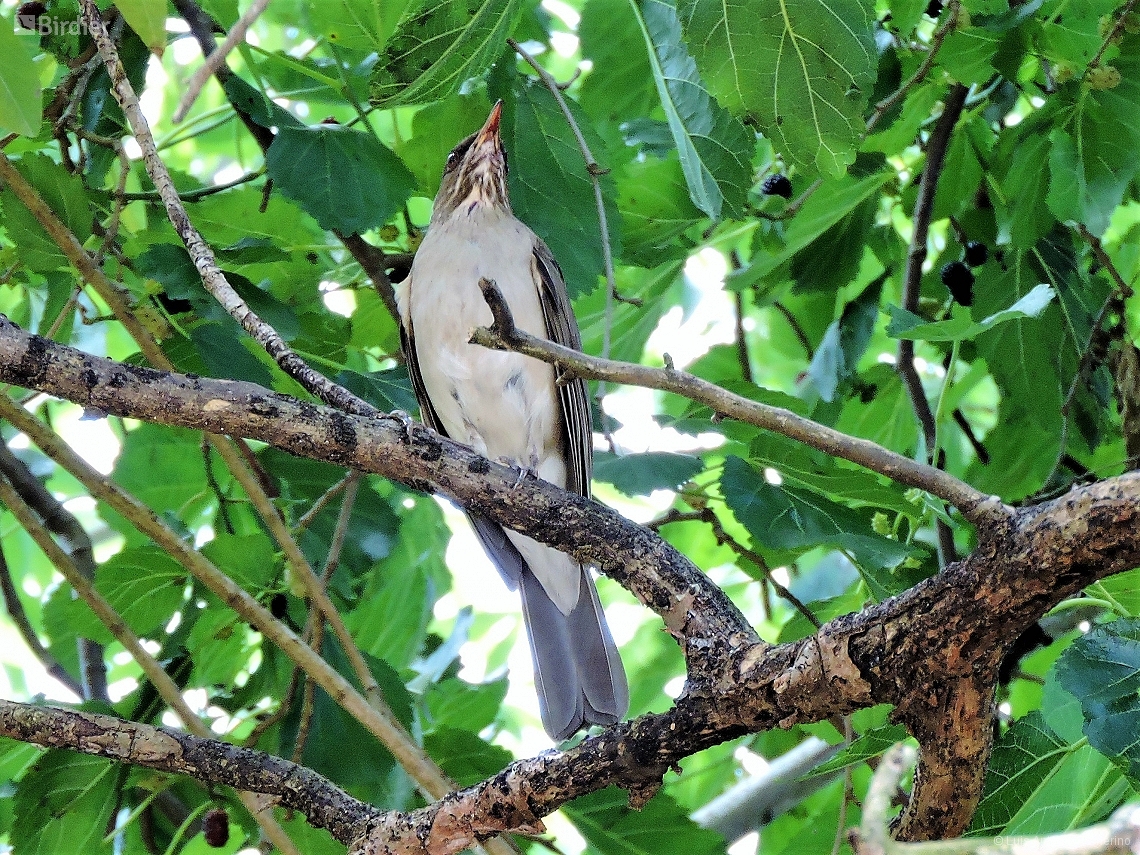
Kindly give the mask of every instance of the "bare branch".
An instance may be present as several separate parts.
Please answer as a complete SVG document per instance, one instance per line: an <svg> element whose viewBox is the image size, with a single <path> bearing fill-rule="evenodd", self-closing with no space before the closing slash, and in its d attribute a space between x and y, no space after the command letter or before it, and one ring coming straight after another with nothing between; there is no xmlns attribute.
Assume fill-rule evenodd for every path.
<svg viewBox="0 0 1140 855"><path fill-rule="evenodd" d="M202 781L275 796L282 806L302 811L312 825L328 829L335 839L348 844L378 813L376 809L352 797L319 774L280 758L215 740L99 714L40 707L0 699L0 735L53 748L63 748L195 778Z"/></svg>
<svg viewBox="0 0 1140 855"><path fill-rule="evenodd" d="M715 413L740 420L789 437L829 454L856 463L905 485L922 489L951 503L971 522L981 527L990 526L1009 516L1011 511L995 498L987 496L944 471L925 465L864 439L850 436L785 410L750 400L685 372L601 359L537 338L517 328L496 284L484 279L481 284L495 321L493 328L475 330L470 341L494 349L510 349L563 367L582 377L628 384L672 392L712 408Z"/></svg>
<svg viewBox="0 0 1140 855"><path fill-rule="evenodd" d="M233 26L223 43L214 51L205 56L205 61L194 73L190 80L185 85L184 93L172 117L173 124L180 123L186 115L210 77L213 76L228 55L244 38L249 28L268 6L269 0L253 0L250 6Z"/></svg>
<svg viewBox="0 0 1140 855"><path fill-rule="evenodd" d="M206 289L248 334L256 340L285 372L322 401L343 410L360 414L379 415L375 408L347 390L330 381L303 361L270 325L253 312L228 281L218 266L213 250L193 225L180 199L165 165L158 154L149 126L109 33L93 0L80 0L83 16L108 70L114 94L130 123L142 152L144 166L161 197L169 219L186 247Z"/></svg>

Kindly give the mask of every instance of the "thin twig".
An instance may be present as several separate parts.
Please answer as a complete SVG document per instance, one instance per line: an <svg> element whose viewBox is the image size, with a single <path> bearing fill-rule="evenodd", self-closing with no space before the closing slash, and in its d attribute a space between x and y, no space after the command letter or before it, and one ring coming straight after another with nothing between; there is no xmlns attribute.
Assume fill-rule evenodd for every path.
<svg viewBox="0 0 1140 855"><path fill-rule="evenodd" d="M95 499L110 506L172 557L298 665L340 705L383 743L420 787L434 799L455 788L434 762L415 743L408 740L399 723L371 706L355 688L255 599L185 541L146 506L93 468L39 420L4 396L0 396L0 416L22 432L49 457L83 484Z"/></svg>
<svg viewBox="0 0 1140 855"><path fill-rule="evenodd" d="M470 341L494 349L510 349L559 365L578 376L668 391L710 407L715 413L740 420L792 438L831 455L851 461L907 486L917 487L945 500L960 510L966 519L984 528L1006 521L1013 512L1000 502L941 470L896 453L868 440L850 436L785 410L747 399L685 372L602 359L532 336L516 327L510 311L496 285L484 278L480 284L495 321L491 329L476 328Z"/></svg>
<svg viewBox="0 0 1140 855"><path fill-rule="evenodd" d="M945 23L934 32L925 59L913 75L894 92L877 103L873 113L866 123L865 134L870 133L879 120L893 107L915 86L924 79L932 67L945 39L957 24L960 3L955 0L949 4L950 11Z"/></svg>
<svg viewBox="0 0 1140 855"><path fill-rule="evenodd" d="M265 174L264 168L249 172L231 181L180 193L180 197L183 202L194 202L256 180ZM142 191L140 192L124 192L118 195L125 201L160 201L162 196L156 191Z"/></svg>
<svg viewBox="0 0 1140 855"><path fill-rule="evenodd" d="M29 620L11 576L4 552L0 543L0 587L7 613L29 649L49 674L77 697L83 699L86 693L84 688L59 662L42 644L35 629Z"/></svg>
<svg viewBox="0 0 1140 855"><path fill-rule="evenodd" d="M192 734L200 738L210 738L212 733L185 701L179 688L116 611L96 590L92 581L85 578L72 559L50 536L32 509L6 480L0 478L0 503L4 504L107 629L130 654L164 701ZM270 840L286 855L301 855L292 841L273 817L263 810L260 800L251 792L238 791L242 802Z"/></svg>
<svg viewBox="0 0 1140 855"><path fill-rule="evenodd" d="M958 82L952 87L945 100L944 108L930 136L926 151L926 160L921 177L912 220L913 228L904 277L902 303L904 309L913 313L917 310L923 265L927 256L927 243L936 190L953 130L962 112L969 88ZM937 455L937 424L915 365L914 341L904 339L899 342L897 367L911 401L913 409L922 427L927 459L934 467L940 468L941 460ZM957 559L952 532L943 520L939 519L935 523L938 536L940 558L942 566Z"/></svg>
<svg viewBox="0 0 1140 855"><path fill-rule="evenodd" d="M249 28L267 7L269 0L253 0L252 4L233 26L223 43L214 51L205 57L203 65L198 68L187 83L184 93L172 117L172 123L177 124L183 120L211 76L213 76L228 55L244 38Z"/></svg>
<svg viewBox="0 0 1140 855"><path fill-rule="evenodd" d="M112 40L93 0L80 0L84 20L98 46L111 80L115 97L129 121L141 150L148 175L160 194L170 220L186 247L206 288L239 325L264 348L284 372L325 403L353 414L379 416L378 410L348 390L334 383L309 366L291 349L277 332L254 312L232 286L218 266L213 250L193 225L179 197L168 170L158 154L150 128Z"/></svg>
<svg viewBox="0 0 1140 855"><path fill-rule="evenodd" d="M311 525L313 521L341 491L345 490L351 481L360 476L360 473L351 469L344 477L326 490L301 517L294 526L294 531L296 538Z"/></svg>

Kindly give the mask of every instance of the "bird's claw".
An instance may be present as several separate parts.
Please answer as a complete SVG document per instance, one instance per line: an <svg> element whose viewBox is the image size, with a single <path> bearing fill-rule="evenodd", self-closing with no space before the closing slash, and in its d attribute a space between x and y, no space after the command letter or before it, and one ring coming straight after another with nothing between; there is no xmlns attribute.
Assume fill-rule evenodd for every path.
<svg viewBox="0 0 1140 855"><path fill-rule="evenodd" d="M412 440L412 433L415 423L407 412L399 409L397 409L389 413L389 417L400 421L403 427L406 439L410 443Z"/></svg>

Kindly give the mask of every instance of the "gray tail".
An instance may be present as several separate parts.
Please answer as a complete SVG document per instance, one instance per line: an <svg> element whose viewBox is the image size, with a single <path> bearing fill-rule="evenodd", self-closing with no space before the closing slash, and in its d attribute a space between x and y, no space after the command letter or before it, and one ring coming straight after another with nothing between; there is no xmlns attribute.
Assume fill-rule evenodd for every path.
<svg viewBox="0 0 1140 855"><path fill-rule="evenodd" d="M580 570L580 592L576 605L567 616L559 610L500 526L476 514L470 514L476 532L507 584L521 591L524 617L533 660L536 686L544 729L555 742L566 739L586 724L610 725L620 721L627 711L629 701L627 680L620 657L607 625L595 586L584 568Z"/></svg>
<svg viewBox="0 0 1140 855"><path fill-rule="evenodd" d="M551 600L536 577L527 569L520 581L524 618L530 643L542 720L546 731L556 742L565 739L587 724L609 725L621 721L628 708L628 688L623 665L607 625L595 587L585 570L581 570L581 588L578 602L569 615L564 615Z"/></svg>

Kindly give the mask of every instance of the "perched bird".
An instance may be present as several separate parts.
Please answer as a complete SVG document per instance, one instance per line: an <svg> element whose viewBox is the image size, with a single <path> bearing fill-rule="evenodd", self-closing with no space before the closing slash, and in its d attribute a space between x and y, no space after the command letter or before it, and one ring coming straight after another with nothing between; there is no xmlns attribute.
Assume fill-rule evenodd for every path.
<svg viewBox="0 0 1140 855"><path fill-rule="evenodd" d="M592 464L591 422L586 383L577 377L558 384L554 366L516 353L491 350L467 342L472 328L493 323L478 283L483 276L496 282L520 329L579 350L582 343L561 271L545 242L513 215L508 195L506 154L499 133L502 105L498 102L481 130L459 143L449 155L427 233L398 292L403 348L424 424L492 458L510 462L554 484L588 497ZM552 739L563 740L586 724L612 724L622 719L629 705L626 677L591 578L583 566L561 552L471 512L470 519L487 552L510 588L520 589L543 725Z"/></svg>

